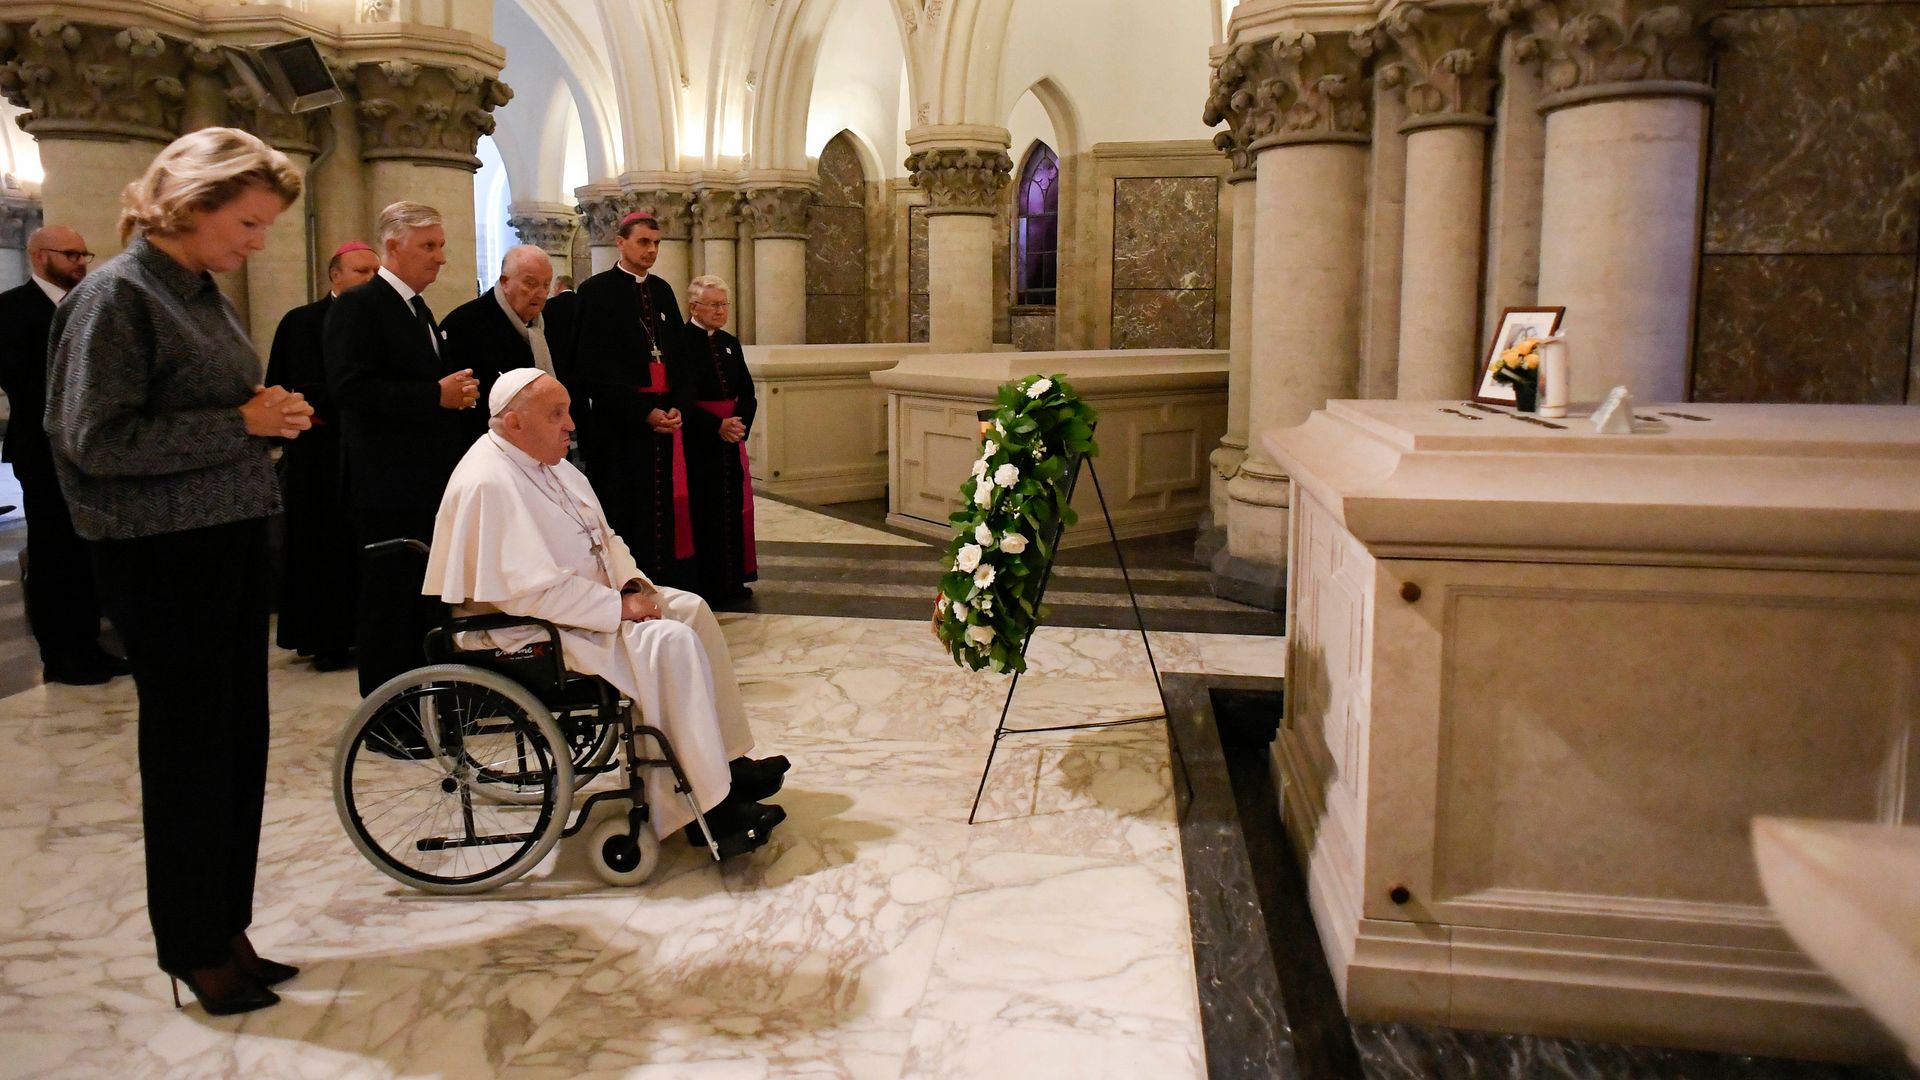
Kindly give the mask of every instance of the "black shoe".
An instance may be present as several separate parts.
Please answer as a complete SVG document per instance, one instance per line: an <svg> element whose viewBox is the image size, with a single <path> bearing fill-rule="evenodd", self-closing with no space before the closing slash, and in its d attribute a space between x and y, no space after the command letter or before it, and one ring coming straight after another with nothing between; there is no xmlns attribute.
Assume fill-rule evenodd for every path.
<svg viewBox="0 0 1920 1080"><path fill-rule="evenodd" d="M755 850L769 841L772 830L787 817L783 808L750 802L728 802L722 803L705 816L708 824L718 836L717 845L721 859L729 858ZM689 844L699 849L707 849L707 838L697 821L687 825L684 831Z"/></svg>
<svg viewBox="0 0 1920 1080"><path fill-rule="evenodd" d="M175 1007L181 1007L177 984L184 982L194 997L208 1014L218 1016L234 1015L258 1010L279 1003L280 997L240 971L230 960L226 965L183 972L164 971L171 977ZM219 985L219 991L209 985L209 981Z"/></svg>
<svg viewBox="0 0 1920 1080"><path fill-rule="evenodd" d="M745 802L761 802L780 791L784 783L784 776L790 767L790 760L785 755L774 755L764 759L736 758L729 762L731 784L730 798Z"/></svg>
<svg viewBox="0 0 1920 1080"><path fill-rule="evenodd" d="M105 671L116 677L130 675L132 670L130 662L125 658L117 656L95 646L90 655L84 658L83 667Z"/></svg>
<svg viewBox="0 0 1920 1080"><path fill-rule="evenodd" d="M259 956L244 933L234 937L231 947L231 959L241 972L263 986L270 987L287 981L299 974L299 968Z"/></svg>
<svg viewBox="0 0 1920 1080"><path fill-rule="evenodd" d="M43 668L43 681L47 683L56 683L80 686L102 685L111 681L120 672L116 672L103 665L88 664L60 665L48 665Z"/></svg>
<svg viewBox="0 0 1920 1080"><path fill-rule="evenodd" d="M352 664L350 656L344 652L327 652L315 654L312 659L311 663L312 669L318 672L331 672L345 669Z"/></svg>

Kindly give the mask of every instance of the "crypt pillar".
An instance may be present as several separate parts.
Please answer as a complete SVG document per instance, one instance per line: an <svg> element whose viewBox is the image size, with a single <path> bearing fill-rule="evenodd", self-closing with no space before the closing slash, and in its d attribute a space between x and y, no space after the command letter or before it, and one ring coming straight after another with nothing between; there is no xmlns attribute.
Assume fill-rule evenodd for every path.
<svg viewBox="0 0 1920 1080"><path fill-rule="evenodd" d="M303 178L303 196L274 219L265 248L250 257L228 290L229 296L245 295L242 314L258 353L267 355L279 323L288 310L307 304L324 291L324 276L316 278L307 227L307 212L314 203L312 165L318 153L318 125L328 122L324 114L291 115L267 104L248 87L226 84L227 60L208 42L199 39L189 44L189 55L196 82L220 78L220 107L212 122L249 131L288 156Z"/></svg>
<svg viewBox="0 0 1920 1080"><path fill-rule="evenodd" d="M701 239L703 273L716 276L727 282L734 302L737 306L746 290L738 275L738 245L741 222L744 209L743 197L734 183L703 179L695 192L694 209ZM741 337L745 328L737 324L742 314L736 310L734 332Z"/></svg>
<svg viewBox="0 0 1920 1080"><path fill-rule="evenodd" d="M1568 308L1562 329L1571 340L1573 399L1596 401L1613 385L1626 384L1640 401L1682 402L1688 397L1691 317L1697 272L1710 69L1710 45L1705 26L1712 0L1496 0L1492 15L1534 35L1526 44L1542 66L1546 136L1538 296L1541 303Z"/></svg>
<svg viewBox="0 0 1920 1080"><path fill-rule="evenodd" d="M588 234L590 267L586 274L576 273L576 284L589 276L612 268L618 262L619 254L616 245L618 222L637 205L637 200L609 181L578 187L575 192L578 201L581 228Z"/></svg>
<svg viewBox="0 0 1920 1080"><path fill-rule="evenodd" d="M25 282L32 273L25 249L27 238L43 224L39 199L20 186L11 175L0 178L0 228L0 291L10 289Z"/></svg>
<svg viewBox="0 0 1920 1080"><path fill-rule="evenodd" d="M440 316L474 296L483 278L476 264L473 176L479 165L475 152L479 136L491 134L497 125L491 111L511 100L512 90L488 72L462 64L393 59L359 61L354 70L362 158L366 163L367 208L372 216L392 202L405 199L432 205L444 215L448 260L436 282L426 290L426 300ZM497 266L484 276L487 282L497 277Z"/></svg>
<svg viewBox="0 0 1920 1080"><path fill-rule="evenodd" d="M1283 600L1289 501L1286 477L1258 444L1263 431L1300 424L1330 399L1353 397L1357 375L1370 85L1359 52L1348 32L1288 29L1270 39L1239 44L1220 58L1204 117L1210 125L1234 117L1257 159L1248 423L1249 455L1228 487L1228 558L1215 566L1214 587L1221 596L1276 609Z"/></svg>
<svg viewBox="0 0 1920 1080"><path fill-rule="evenodd" d="M59 14L32 19L0 21L0 93L29 112L20 118L21 127L36 140L45 174L42 195L44 219L76 228L102 260L123 249L117 230L121 190L143 172L156 153L179 132L185 105L188 62L185 44L146 28L77 23Z"/></svg>
<svg viewBox="0 0 1920 1080"><path fill-rule="evenodd" d="M1405 197L1401 262L1397 394L1402 399L1457 399L1471 393L1477 350L1482 249L1486 134L1490 128L1497 30L1482 4L1452 0L1400 0L1367 34L1355 36L1362 47L1394 51L1377 66L1375 77L1398 93L1405 106Z"/></svg>
<svg viewBox="0 0 1920 1080"><path fill-rule="evenodd" d="M671 286L684 312L691 273L691 226L692 220L691 193L686 187L664 179L655 179L652 183L632 189L639 206L653 210L662 233L658 257L651 271ZM623 183L632 182L627 178L623 178Z"/></svg>
<svg viewBox="0 0 1920 1080"><path fill-rule="evenodd" d="M753 282L754 342L761 345L802 344L806 342L806 250L810 214L816 183L810 174L783 170L750 174L746 186L746 213L753 229Z"/></svg>
<svg viewBox="0 0 1920 1080"><path fill-rule="evenodd" d="M949 125L913 129L906 134L911 153L905 163L914 185L928 193L927 214L930 348L935 352L991 352L994 326L994 269L995 211L1011 176L1010 135L1005 129L976 125Z"/></svg>
<svg viewBox="0 0 1920 1080"><path fill-rule="evenodd" d="M1230 292L1229 366L1227 430L1209 458L1213 470L1210 487L1209 524L1202 530L1197 554L1207 562L1224 549L1229 500L1227 490L1248 455L1249 384L1253 336L1254 247L1256 231L1256 173L1253 154L1243 133L1223 132L1215 135L1215 146L1229 156L1233 167L1227 178L1232 214L1232 270Z"/></svg>
<svg viewBox="0 0 1920 1080"><path fill-rule="evenodd" d="M579 228L580 216L575 207L564 204L541 202L515 202L508 207L508 225L514 229L521 243L534 245L547 254L556 276L573 275L572 253L574 237ZM499 268L480 267L483 279L490 270L497 279Z"/></svg>

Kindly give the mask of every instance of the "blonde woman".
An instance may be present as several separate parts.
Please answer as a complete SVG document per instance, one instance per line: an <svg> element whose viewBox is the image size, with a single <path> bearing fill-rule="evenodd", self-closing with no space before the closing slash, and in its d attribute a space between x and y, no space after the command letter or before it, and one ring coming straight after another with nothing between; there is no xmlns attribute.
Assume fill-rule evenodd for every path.
<svg viewBox="0 0 1920 1080"><path fill-rule="evenodd" d="M279 1000L267 986L293 976L297 969L259 958L248 939L267 759L267 518L280 507L267 440L294 437L309 427L312 409L299 394L260 386L260 364L243 327L211 275L237 270L264 245L270 224L300 195L302 178L287 158L244 131L210 127L182 137L165 148L124 194L119 230L128 247L78 284L54 317L46 417L58 476L78 533L89 541L102 600L126 646L139 698L138 742L149 909L161 970L186 984L210 1014L231 1014L262 1008Z"/></svg>

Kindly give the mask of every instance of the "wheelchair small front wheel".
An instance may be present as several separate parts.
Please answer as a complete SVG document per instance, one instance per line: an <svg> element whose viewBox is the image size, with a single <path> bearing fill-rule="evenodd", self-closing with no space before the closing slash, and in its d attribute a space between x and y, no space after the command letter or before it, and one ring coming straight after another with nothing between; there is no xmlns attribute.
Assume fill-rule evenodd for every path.
<svg viewBox="0 0 1920 1080"><path fill-rule="evenodd" d="M636 827L625 814L602 823L587 838L592 869L603 882L613 886L633 886L645 882L659 866L661 855L661 843L644 822Z"/></svg>
<svg viewBox="0 0 1920 1080"><path fill-rule="evenodd" d="M529 691L503 676L463 664L429 666L397 676L372 692L350 718L337 747L334 772L336 808L352 842L379 870L417 890L446 894L476 893L518 878L544 858L560 838L570 812L573 786L569 750L548 710ZM495 797L502 787L522 793L524 801L504 802Z"/></svg>

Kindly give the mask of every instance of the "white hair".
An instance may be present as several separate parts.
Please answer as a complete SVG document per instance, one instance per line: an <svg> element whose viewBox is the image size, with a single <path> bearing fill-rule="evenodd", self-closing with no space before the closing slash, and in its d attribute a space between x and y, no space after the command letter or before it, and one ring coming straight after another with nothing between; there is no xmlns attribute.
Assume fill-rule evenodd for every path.
<svg viewBox="0 0 1920 1080"><path fill-rule="evenodd" d="M377 235L383 247L386 243L403 239L412 230L444 224L442 214L436 209L423 203L401 200L390 204L381 211L377 220Z"/></svg>
<svg viewBox="0 0 1920 1080"><path fill-rule="evenodd" d="M712 292L730 293L730 289L724 279L716 275L707 274L694 278L688 285L689 302L705 302Z"/></svg>

